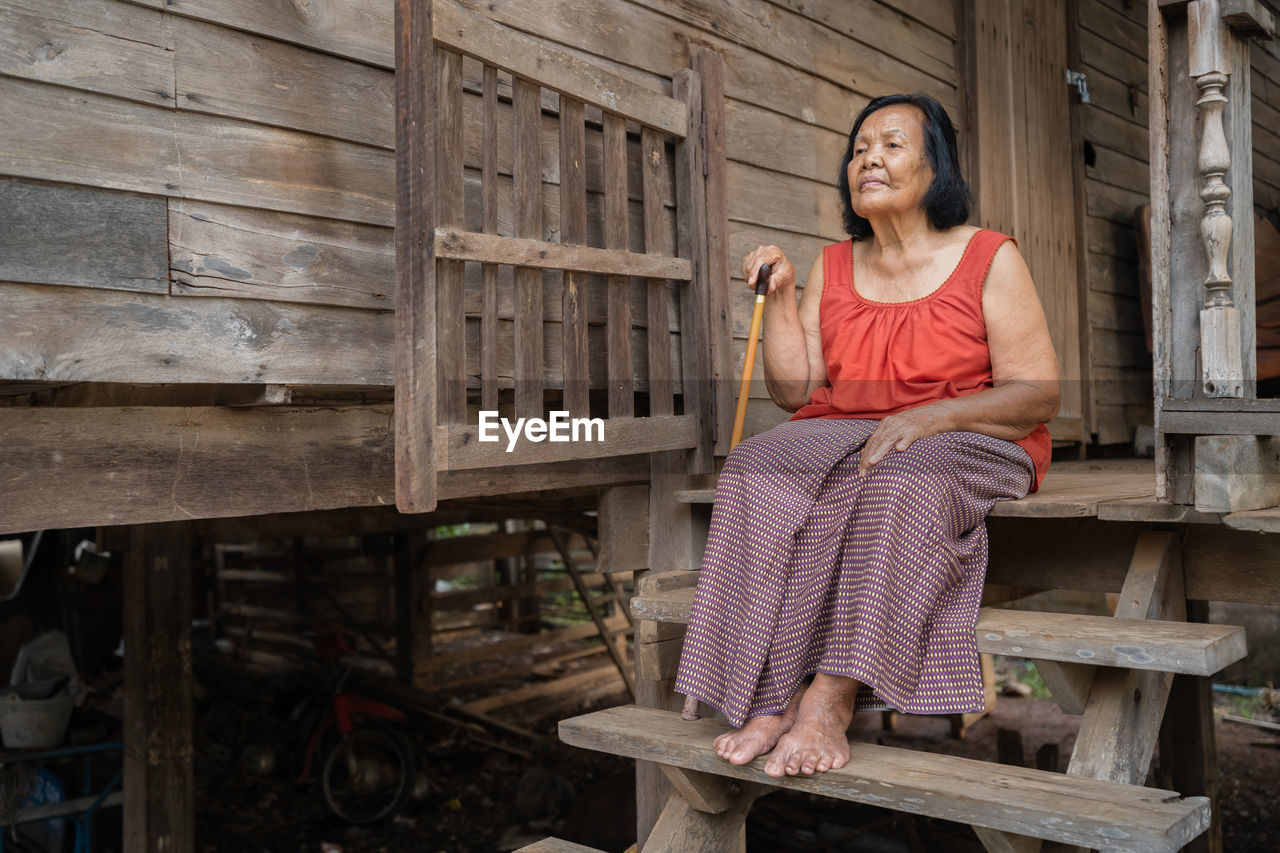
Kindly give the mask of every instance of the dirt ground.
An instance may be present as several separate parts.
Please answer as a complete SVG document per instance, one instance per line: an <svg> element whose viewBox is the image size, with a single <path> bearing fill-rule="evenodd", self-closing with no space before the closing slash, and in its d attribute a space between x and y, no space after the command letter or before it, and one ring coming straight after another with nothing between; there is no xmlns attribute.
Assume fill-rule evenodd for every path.
<svg viewBox="0 0 1280 853"><path fill-rule="evenodd" d="M498 733L482 734L435 720L416 719L413 728L421 759L421 794L391 824L375 829L350 829L325 817L315 789L238 773L220 775L206 762L198 764L198 849L205 853L233 851L248 853L401 853L492 853L510 850L550 834L607 851L623 851L633 840L633 772L629 761L563 746L555 740L555 719L590 709L570 706L547 718L544 708L515 709L507 716L546 738L540 744ZM851 852L982 851L968 826L780 792L758 801L747 827L750 853L825 850ZM1080 718L1063 715L1051 700L1001 696L994 713L970 727L963 740L951 739L948 719L899 715L893 732L884 731L879 713L862 714L855 722L850 736L887 745L995 760L999 729L1018 730L1029 765L1044 744L1058 745L1060 770L1066 768ZM1254 727L1219 720L1217 730L1225 849L1231 853L1271 853L1280 848L1280 829L1275 825L1280 789L1280 735ZM602 708L626 701L622 693L593 703Z"/></svg>

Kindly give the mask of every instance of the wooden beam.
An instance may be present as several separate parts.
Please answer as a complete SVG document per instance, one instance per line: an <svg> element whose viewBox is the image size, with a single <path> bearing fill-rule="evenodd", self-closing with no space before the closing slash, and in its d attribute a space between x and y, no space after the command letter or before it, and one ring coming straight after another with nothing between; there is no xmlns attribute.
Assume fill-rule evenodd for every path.
<svg viewBox="0 0 1280 853"><path fill-rule="evenodd" d="M1169 784L1185 796L1204 796L1210 799L1212 814L1210 828L1183 849L1189 853L1223 853L1222 827L1219 803L1218 775L1211 678L1178 674L1174 678L1159 736L1160 768L1169 774ZM1188 619L1197 622L1207 622L1209 618L1208 602L1190 599L1187 603Z"/></svg>
<svg viewBox="0 0 1280 853"><path fill-rule="evenodd" d="M712 344L709 314L710 300L707 261L706 183L703 141L705 132L702 82L693 69L680 69L673 77L673 94L687 105L690 137L677 142L675 162L678 213L677 232L678 255L691 261L692 279L687 287L681 288L679 300L681 358L683 373L681 385L684 412L695 417L697 428L694 449L689 461L689 473L715 473L713 390L709 368L712 362Z"/></svg>
<svg viewBox="0 0 1280 853"><path fill-rule="evenodd" d="M702 812L677 792L673 791L643 846L646 853L741 853L745 848L745 822L754 798L742 798L731 808L715 813Z"/></svg>
<svg viewBox="0 0 1280 853"><path fill-rule="evenodd" d="M125 663L124 772L125 800L124 847L142 853L192 853L195 849L194 799L192 752L192 663L191 659L192 577L190 561L190 530L184 522L133 528L125 563L124 626Z"/></svg>
<svg viewBox="0 0 1280 853"><path fill-rule="evenodd" d="M515 237L541 241L543 228L541 200L542 186L540 157L541 143L539 131L541 105L539 85L517 78L513 83L513 121L514 135L513 196ZM543 384L543 284L541 274L534 268L518 267L515 274L516 288L515 361L514 370L516 415L523 417L541 417L544 411Z"/></svg>
<svg viewBox="0 0 1280 853"><path fill-rule="evenodd" d="M1147 776L1172 678L1171 673L1106 667L1096 674L1067 772L1069 775L1141 785ZM1176 620L1185 619L1185 595L1179 541L1173 533L1145 532L1139 540L1116 609L1116 618Z"/></svg>
<svg viewBox="0 0 1280 853"><path fill-rule="evenodd" d="M692 263L685 258L650 255L619 250L597 248L450 229L436 229L435 236L437 256L441 258L502 264L534 268L563 270L612 275L631 275L687 281L692 278Z"/></svg>
<svg viewBox="0 0 1280 853"><path fill-rule="evenodd" d="M704 125L705 215L707 238L707 279L711 354L709 367L714 414L716 419L715 436L717 455L727 455L732 424L733 398L733 370L729 228L724 66L723 56L718 52L699 47L692 51L693 67L702 80Z"/></svg>
<svg viewBox="0 0 1280 853"><path fill-rule="evenodd" d="M1195 438L1195 506L1198 511L1226 513L1261 509L1280 505L1280 435L1202 435Z"/></svg>
<svg viewBox="0 0 1280 853"><path fill-rule="evenodd" d="M1062 662L1035 658L1034 663L1037 670L1056 703L1065 714L1079 715L1084 713L1097 668L1086 664Z"/></svg>
<svg viewBox="0 0 1280 853"><path fill-rule="evenodd" d="M155 406L132 408L0 407L0 487L6 498L0 505L0 532L273 514L353 507L392 506L394 493L391 412L388 406L309 408L279 406L251 409ZM539 465L499 466L441 473L439 495L444 499L575 489L642 481L649 475L648 458L640 455L602 459L576 460ZM374 519L375 529L404 529L421 523Z"/></svg>
<svg viewBox="0 0 1280 853"><path fill-rule="evenodd" d="M742 785L717 775L660 763L660 768L672 784L676 794L684 799L694 810L709 814L719 814L727 811L735 806L742 791Z"/></svg>
<svg viewBox="0 0 1280 853"><path fill-rule="evenodd" d="M436 157L433 127L436 113L437 74L432 36L432 5L413 0L395 0L396 89L396 225L397 289L395 320L395 503L402 512L415 513L433 510L437 501L435 436L437 399L435 262L431 234L436 222Z"/></svg>
<svg viewBox="0 0 1280 853"><path fill-rule="evenodd" d="M686 134L687 122L683 108L678 101L636 84L603 68L496 23L449 0L435 0L435 39L441 43L523 78L538 81L542 86L578 99L604 110L617 113L649 127L680 137Z"/></svg>
<svg viewBox="0 0 1280 853"><path fill-rule="evenodd" d="M1256 38L1267 40L1274 38L1276 29L1274 16L1260 0L1220 0L1220 12L1223 19L1238 36Z"/></svg>
<svg viewBox="0 0 1280 853"><path fill-rule="evenodd" d="M599 522L599 567L602 572L636 571L648 569L649 529L648 517L649 503L648 487L643 485L606 488L601 491L597 510Z"/></svg>

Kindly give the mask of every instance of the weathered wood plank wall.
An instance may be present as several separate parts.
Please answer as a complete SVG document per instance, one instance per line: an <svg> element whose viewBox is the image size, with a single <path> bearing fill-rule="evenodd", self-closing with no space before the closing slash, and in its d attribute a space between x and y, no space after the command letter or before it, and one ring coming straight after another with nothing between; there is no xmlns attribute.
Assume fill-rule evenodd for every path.
<svg viewBox="0 0 1280 853"><path fill-rule="evenodd" d="M6 250L0 286L7 312L32 335L0 340L0 376L11 380L388 384L393 287L393 62L391 9L375 0L328 0L301 5L281 0L0 0L0 108L11 120L0 125L0 193L57 204L60 222L28 228L25 255ZM778 243L804 272L823 244L841 238L834 175L852 116L873 96L888 91L926 90L957 114L956 15L952 0L742 0L731 5L702 0L462 0L466 6L667 94L672 72L688 65L691 45L706 45L724 53L734 354L740 370L752 300L737 272L738 259L759 242ZM1092 161L1087 171L1088 299L1096 433L1102 442L1124 441L1150 411L1150 359L1142 343L1132 212L1146 197L1145 21L1140 5L1118 0L1079 0L1080 53L1095 103L1081 109ZM1265 213L1280 205L1280 50L1265 43L1253 51L1256 201ZM479 69L465 62L467 228L480 229ZM559 160L554 121L542 120L543 231L554 240L559 230ZM544 279L545 383L559 386L560 279L553 273ZM598 228L603 204L603 133L587 133L588 230ZM482 274L467 264L468 373L477 379ZM639 146L634 135L629 150L630 246L643 249ZM511 231L511 139L499 138L498 229ZM644 282L632 285L633 347L644 345ZM515 307L509 282L499 288L500 341L510 339ZM187 352L173 358L155 339L171 323L182 326ZM762 399L752 406L748 432L776 423L784 414ZM588 340L593 380L604 375L605 340ZM674 241L674 185L664 183L664 226ZM585 308L601 324L608 308L594 291ZM93 221L110 221L121 237L109 251L110 235L92 228ZM633 359L637 387L647 387L647 358ZM156 245L167 248L167 272L156 269ZM680 347L673 342L671 375L678 376ZM505 364L513 357L509 343L498 354ZM109 313L114 335L100 334Z"/></svg>

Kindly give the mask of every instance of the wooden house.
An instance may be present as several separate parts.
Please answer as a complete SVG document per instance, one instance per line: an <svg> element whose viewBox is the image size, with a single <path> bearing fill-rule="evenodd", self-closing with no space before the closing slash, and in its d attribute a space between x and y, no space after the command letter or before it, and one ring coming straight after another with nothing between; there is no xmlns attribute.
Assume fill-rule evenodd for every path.
<svg viewBox="0 0 1280 853"><path fill-rule="evenodd" d="M842 238L834 182L852 118L872 96L902 90L933 94L956 120L981 223L1015 234L1037 282L1066 382L1053 438L1062 448L1129 443L1137 426L1156 428L1156 464L1117 472L1060 466L1037 496L1005 507L992 523L992 584L1125 591L1114 635L1096 626L999 623L990 637L1038 636L1046 680L1092 731L1063 783L1018 777L996 787L1039 792L1016 800L1016 820L986 801L961 808L923 787L899 799L884 793L905 765L887 756L874 790L839 793L973 821L990 850L1039 850L1039 840L1127 849L1176 849L1210 825L1207 800L1164 803L1141 787L1163 719L1170 787L1185 795L1214 794L1207 676L1244 651L1240 632L1196 624L1206 599L1280 603L1276 400L1258 398L1252 256L1254 214L1275 219L1280 203L1280 57L1267 4L1253 0L417 0L0 0L0 484L0 532L121 525L131 530L126 821L134 849L191 850L190 718L181 689L149 704L145 685L188 681L183 546L211 518L385 529L418 524L444 501L516 495L598 495L602 569L651 572L637 607L640 704L668 706L681 602L699 558L708 484L725 452L751 309L737 261L756 244L775 243L799 260ZM568 725L566 739L656 761L639 766L643 840L675 787L655 849L692 849L683 828L716 824L705 849L730 849L756 789L713 778L697 733L680 755L617 730L653 728L646 711L634 720ZM603 441L485 443L479 411L529 418L559 411L604 422ZM1091 665L1042 639L1050 631L1155 646L1165 630L1154 670L1113 654ZM749 433L784 419L756 382ZM1139 268L1150 260L1154 357L1145 342ZM1151 204L1151 252L1140 251L1134 213ZM1053 818L1065 792L1088 819ZM1095 780L1127 785L1110 801ZM1208 198L1210 248L1200 240Z"/></svg>

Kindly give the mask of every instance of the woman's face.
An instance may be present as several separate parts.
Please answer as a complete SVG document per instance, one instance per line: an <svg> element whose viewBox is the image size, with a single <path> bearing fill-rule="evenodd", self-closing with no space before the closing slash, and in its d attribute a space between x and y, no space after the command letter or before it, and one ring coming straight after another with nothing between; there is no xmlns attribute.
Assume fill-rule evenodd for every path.
<svg viewBox="0 0 1280 853"><path fill-rule="evenodd" d="M935 175L926 155L923 114L916 106L901 104L882 108L865 118L855 138L853 153L847 172L853 210L859 216L867 219L919 210Z"/></svg>

